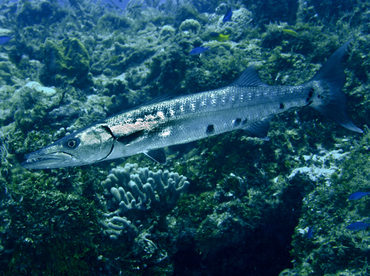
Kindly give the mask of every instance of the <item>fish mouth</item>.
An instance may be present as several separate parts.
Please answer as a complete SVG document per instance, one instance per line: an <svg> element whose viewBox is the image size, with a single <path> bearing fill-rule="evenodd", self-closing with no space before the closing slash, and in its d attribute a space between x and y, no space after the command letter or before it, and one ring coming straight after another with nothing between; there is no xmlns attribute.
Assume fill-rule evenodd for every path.
<svg viewBox="0 0 370 276"><path fill-rule="evenodd" d="M74 156L68 153L64 152L60 152L45 154L39 153L41 152L36 151L36 152L31 153L26 156L26 161L21 164L21 166L27 169L48 169L64 167L70 166L70 162L74 160Z"/></svg>

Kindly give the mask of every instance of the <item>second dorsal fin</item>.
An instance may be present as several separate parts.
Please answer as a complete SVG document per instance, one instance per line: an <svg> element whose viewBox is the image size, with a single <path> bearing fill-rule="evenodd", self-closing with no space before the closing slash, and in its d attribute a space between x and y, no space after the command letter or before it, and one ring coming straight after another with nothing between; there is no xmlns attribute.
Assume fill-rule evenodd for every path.
<svg viewBox="0 0 370 276"><path fill-rule="evenodd" d="M232 83L231 84L230 86L246 87L255 86L268 86L267 84L262 81L256 70L254 66L251 66L246 69L243 72L239 77L239 78Z"/></svg>

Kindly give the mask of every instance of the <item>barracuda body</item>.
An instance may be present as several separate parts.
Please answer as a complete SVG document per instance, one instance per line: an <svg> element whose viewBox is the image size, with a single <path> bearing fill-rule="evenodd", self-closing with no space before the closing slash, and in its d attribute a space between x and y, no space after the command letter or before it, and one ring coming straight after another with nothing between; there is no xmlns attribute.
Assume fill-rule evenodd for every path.
<svg viewBox="0 0 370 276"><path fill-rule="evenodd" d="M32 153L27 156L27 161L22 164L25 168L36 169L43 169L85 165L142 153L146 154L155 160L164 162L165 158L159 149L168 146L186 143L233 130L242 129L252 136L262 138L266 138L269 123L273 116L295 107L311 106L322 113L348 129L357 132L363 132L353 124L346 114L346 97L341 89L345 82L345 76L340 64L349 42L347 42L335 52L310 81L304 84L296 86L270 86L262 82L255 69L251 67L247 68L237 80L229 86L215 90L198 93L144 106L112 116L71 134L48 146Z"/></svg>

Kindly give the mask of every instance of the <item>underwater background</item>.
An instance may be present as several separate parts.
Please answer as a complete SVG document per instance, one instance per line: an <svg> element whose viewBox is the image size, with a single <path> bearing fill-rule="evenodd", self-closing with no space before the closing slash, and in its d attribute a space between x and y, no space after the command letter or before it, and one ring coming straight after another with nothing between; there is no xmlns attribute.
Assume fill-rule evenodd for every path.
<svg viewBox="0 0 370 276"><path fill-rule="evenodd" d="M130 0L66 0L32 1L0 1L0 213L0 275L368 275L370 271L370 196L370 134L367 126L370 120L369 103L370 1L310 0L229 0ZM342 61L347 80L343 90L348 97L348 112L354 123L365 130L363 134L352 133L308 107L281 114L271 122L268 141L251 138L240 130L167 149L168 161L163 166L142 155L87 166L47 170L27 170L21 167L25 155L103 118L148 102L164 95L184 95L228 86L247 66L254 65L265 82L271 85L296 85L308 81L335 50L349 39L353 39ZM128 193L130 179L138 184L155 183L155 194L148 202L119 204ZM133 202L140 202L140 197L131 192Z"/></svg>

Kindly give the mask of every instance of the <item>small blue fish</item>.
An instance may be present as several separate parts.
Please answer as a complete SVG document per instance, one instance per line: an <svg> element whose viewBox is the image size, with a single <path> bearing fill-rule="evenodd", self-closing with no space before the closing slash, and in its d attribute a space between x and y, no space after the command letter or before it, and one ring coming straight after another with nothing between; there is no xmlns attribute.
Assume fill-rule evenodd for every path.
<svg viewBox="0 0 370 276"><path fill-rule="evenodd" d="M311 227L309 227L307 234L307 239L309 239L313 238L314 228L312 225Z"/></svg>
<svg viewBox="0 0 370 276"><path fill-rule="evenodd" d="M223 22L225 23L229 21L231 21L233 13L231 8L229 8L223 18Z"/></svg>
<svg viewBox="0 0 370 276"><path fill-rule="evenodd" d="M211 48L209 47L203 47L199 46L201 47L195 47L195 48L191 50L189 54L191 55L195 55L203 53L209 50Z"/></svg>
<svg viewBox="0 0 370 276"><path fill-rule="evenodd" d="M354 222L356 223L351 223L348 227L347 225L347 229L354 231L366 230L370 225L369 223L361 222Z"/></svg>
<svg viewBox="0 0 370 276"><path fill-rule="evenodd" d="M12 36L0 36L0 45L2 45L8 42L12 39Z"/></svg>
<svg viewBox="0 0 370 276"><path fill-rule="evenodd" d="M358 191L360 192L356 192L350 195L348 199L351 200L356 200L361 199L361 198L366 196L370 194L370 192L362 192Z"/></svg>

